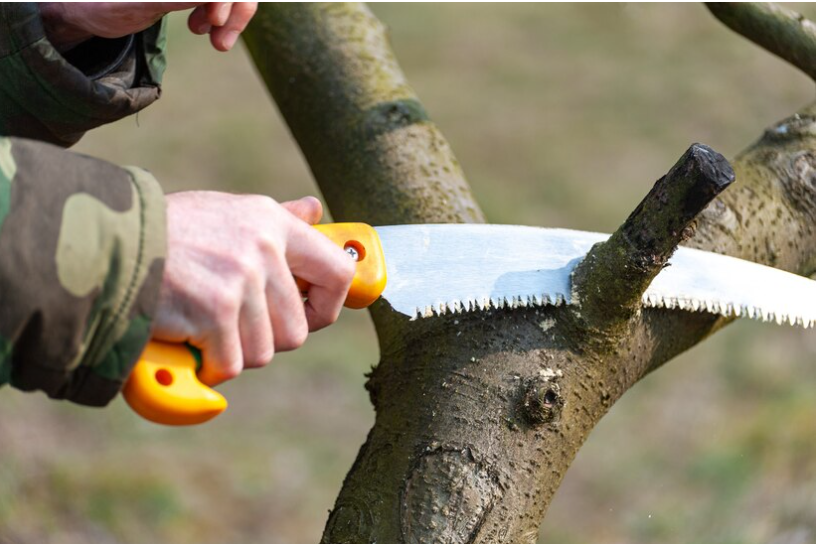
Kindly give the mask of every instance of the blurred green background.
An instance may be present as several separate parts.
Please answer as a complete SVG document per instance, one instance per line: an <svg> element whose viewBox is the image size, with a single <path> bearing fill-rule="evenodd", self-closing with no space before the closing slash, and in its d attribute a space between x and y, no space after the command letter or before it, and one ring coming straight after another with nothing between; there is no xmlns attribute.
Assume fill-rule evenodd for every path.
<svg viewBox="0 0 817 544"><path fill-rule="evenodd" d="M807 103L815 95L812 82L794 69L724 28L700 4L550 5L421 5L379 4L371 7L388 25L398 58L425 106L450 141L490 221L612 231L691 142L704 142L730 157L755 140L767 126ZM337 325L312 336L302 350L277 356L270 368L246 373L221 389L232 402L227 413L205 426L183 429L157 427L139 419L118 399L108 410L87 409L4 388L0 395L0 543L317 543L340 484L373 420L362 376L378 359L376 340L366 312L345 311ZM568 543L808 543L815 541L815 332L740 321L666 366L628 393L594 431L568 474L542 528L540 541ZM170 17L169 64L162 100L145 112L88 135L75 150L152 170L168 190L207 189L264 193L281 200L317 193L308 169L242 49L220 55L204 39L187 33L182 15ZM815 4L793 5L813 20Z"/></svg>

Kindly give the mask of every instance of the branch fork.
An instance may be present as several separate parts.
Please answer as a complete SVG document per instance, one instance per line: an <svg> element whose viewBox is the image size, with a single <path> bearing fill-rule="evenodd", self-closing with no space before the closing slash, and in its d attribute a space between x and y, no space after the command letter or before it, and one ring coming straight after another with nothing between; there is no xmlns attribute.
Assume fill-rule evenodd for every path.
<svg viewBox="0 0 817 544"><path fill-rule="evenodd" d="M667 174L658 180L652 189L625 221L607 241L595 245L573 273L573 297L580 307L581 317L592 329L607 330L626 322L640 310L642 296L654 278L667 264L678 245L692 236L697 215L736 179L734 171L726 159L708 146L696 143L689 148Z"/></svg>

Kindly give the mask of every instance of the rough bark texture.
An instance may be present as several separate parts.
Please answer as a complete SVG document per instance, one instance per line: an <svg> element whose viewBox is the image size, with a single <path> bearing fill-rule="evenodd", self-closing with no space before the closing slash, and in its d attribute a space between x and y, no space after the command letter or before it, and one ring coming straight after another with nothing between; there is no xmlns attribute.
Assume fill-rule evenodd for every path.
<svg viewBox="0 0 817 544"><path fill-rule="evenodd" d="M484 222L482 214L476 205L457 161L441 133L431 121L401 71L387 42L384 25L364 6L343 4L261 6L244 38L256 65L307 160L336 221L354 220L376 225L400 223L454 222Z"/></svg>
<svg viewBox="0 0 817 544"><path fill-rule="evenodd" d="M656 182L652 190L607 241L594 246L573 274L574 304L580 307L583 320L600 335L609 330L615 332L638 312L641 306L641 297L652 281L665 266L679 244L692 236L694 219L711 201L735 180L734 171L724 157L707 146L694 143L668 173Z"/></svg>
<svg viewBox="0 0 817 544"><path fill-rule="evenodd" d="M548 307L478 312L409 321L380 303L371 308L381 347L381 362L372 372L367 387L376 410L376 422L347 477L326 526L323 543L461 543L534 542L544 513L575 453L599 419L624 392L647 373L699 341L728 321L710 315L669 310L636 311L610 336L603 350L591 349L598 330L590 327L574 307ZM310 165L336 219L386 223L482 221L481 215L450 149L406 83L387 44L382 25L361 5L263 5L245 38L250 51ZM743 257L802 274L815 272L814 196L814 111L812 107L768 130L761 140L733 161L737 181L697 217L697 233L687 245ZM677 217L646 216L637 220L657 224L686 224L690 218L679 212Z"/></svg>

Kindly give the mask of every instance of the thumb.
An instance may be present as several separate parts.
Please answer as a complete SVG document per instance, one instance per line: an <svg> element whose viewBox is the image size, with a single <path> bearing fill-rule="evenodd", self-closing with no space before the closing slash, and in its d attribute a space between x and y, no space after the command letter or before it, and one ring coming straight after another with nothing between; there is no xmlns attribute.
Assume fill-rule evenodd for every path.
<svg viewBox="0 0 817 544"><path fill-rule="evenodd" d="M312 225L318 223L322 217L323 211L322 205L318 199L312 196L308 196L297 200L292 201L282 202L281 205L288 211L300 219Z"/></svg>

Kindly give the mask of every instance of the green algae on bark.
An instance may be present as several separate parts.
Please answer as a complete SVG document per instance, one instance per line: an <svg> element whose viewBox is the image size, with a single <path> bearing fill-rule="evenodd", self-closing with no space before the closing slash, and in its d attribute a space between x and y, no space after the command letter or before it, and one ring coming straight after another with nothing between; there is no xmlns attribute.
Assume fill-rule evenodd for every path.
<svg viewBox="0 0 817 544"><path fill-rule="evenodd" d="M572 307L554 306L482 311L410 321L379 300L371 309L381 348L381 361L372 371L366 386L376 411L376 421L347 476L325 527L324 544L419 543L472 544L534 542L548 505L584 439L616 400L648 373L729 322L708 314L661 309L642 309L602 352L590 348L606 330L588 329ZM484 220L452 151L406 81L389 46L383 25L361 4L263 4L244 37L258 69L301 148L336 220L359 220L375 225L432 222L478 222ZM697 218L697 234L684 245L726 253L806 274L814 271L814 114L812 108L776 126L734 162L736 182L708 205Z"/></svg>

